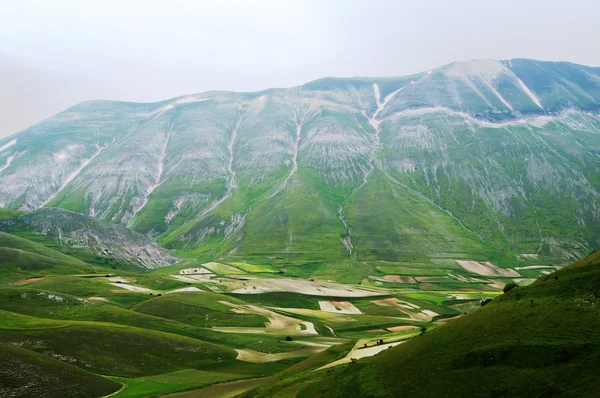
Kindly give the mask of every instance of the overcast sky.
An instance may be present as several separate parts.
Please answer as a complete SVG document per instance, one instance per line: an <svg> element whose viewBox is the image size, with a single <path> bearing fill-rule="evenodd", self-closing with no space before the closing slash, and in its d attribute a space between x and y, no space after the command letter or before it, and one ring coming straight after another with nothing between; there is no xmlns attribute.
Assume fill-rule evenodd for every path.
<svg viewBox="0 0 600 398"><path fill-rule="evenodd" d="M379 0L234 1L130 0L0 0L0 137L13 133L81 101L100 98L134 101L157 101L180 95L216 89L242 91L298 85L324 76L389 76L416 73L457 60L524 57L548 60L565 60L599 67L600 2L579 0L562 1L434 0L393 1Z"/></svg>

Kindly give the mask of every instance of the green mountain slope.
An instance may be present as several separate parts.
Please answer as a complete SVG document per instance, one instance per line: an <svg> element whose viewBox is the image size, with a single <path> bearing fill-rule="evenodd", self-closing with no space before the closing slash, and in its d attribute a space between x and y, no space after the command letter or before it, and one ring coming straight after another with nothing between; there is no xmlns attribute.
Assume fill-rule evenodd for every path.
<svg viewBox="0 0 600 398"><path fill-rule="evenodd" d="M362 359L354 363L311 373L299 378L285 380L251 392L246 396L392 397L403 395L414 397L459 397L568 396L572 397L595 396L600 386L596 371L600 368L600 339L597 332L600 322L598 305L600 298L600 251L568 267L543 277L528 287L518 287L492 301L481 309L371 358Z"/></svg>
<svg viewBox="0 0 600 398"><path fill-rule="evenodd" d="M207 259L227 255L246 257L321 260L330 263L418 258L430 263L439 258L493 260L502 265L512 261L520 254L536 254L558 263L578 258L599 245L600 172L600 69L575 64L516 59L457 62L411 76L384 78L325 78L297 87L251 93L209 92L148 104L101 101L84 102L0 142L0 206L30 211L44 207L58 207L131 228L158 241L164 247Z"/></svg>
<svg viewBox="0 0 600 398"><path fill-rule="evenodd" d="M30 271L40 275L52 273L53 274L79 273L92 272L96 270L93 267L77 259L29 240L0 231L0 265L3 274L26 274Z"/></svg>
<svg viewBox="0 0 600 398"><path fill-rule="evenodd" d="M46 208L27 213L17 212L7 209L0 209L0 230L25 238L29 240L54 249L89 263L110 266L132 268L154 268L168 265L178 261L175 257L162 249L145 236L129 229L125 226L110 224L92 217L58 208ZM4 239L8 238L6 233L2 232ZM8 247L19 248L9 244Z"/></svg>

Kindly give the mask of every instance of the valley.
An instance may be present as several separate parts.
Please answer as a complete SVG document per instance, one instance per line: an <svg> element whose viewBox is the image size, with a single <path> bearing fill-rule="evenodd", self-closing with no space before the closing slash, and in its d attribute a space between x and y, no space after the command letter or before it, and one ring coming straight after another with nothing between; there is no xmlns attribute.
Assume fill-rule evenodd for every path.
<svg viewBox="0 0 600 398"><path fill-rule="evenodd" d="M64 397L237 396L395 396L395 382L415 396L437 396L451 383L445 375L428 385L427 369L465 381L481 377L485 392L473 392L468 382L449 390L449 396L507 396L525 391L528 378L534 377L543 397L565 391L556 381L562 370L592 379L584 364L596 365L597 340L591 334L596 308L597 252L583 260L600 242L600 69L568 63L518 59L457 62L410 76L383 78L323 78L300 86L247 93L212 91L147 104L104 100L83 102L0 142L0 395ZM587 322L565 315L571 310ZM519 375L511 385L510 373Z"/></svg>
<svg viewBox="0 0 600 398"><path fill-rule="evenodd" d="M22 213L7 210L2 212L5 228L15 234L0 232L0 249L3 253L0 280L0 345L11 358L34 362L20 373L21 378L35 378L41 365L46 372L62 364L67 367L60 375L43 379L47 391L58 391L68 385L73 396L103 396L110 390L115 397L142 397L167 394L204 394L206 389L216 390L216 396L227 396L230 386L237 394L262 385L272 378L337 368L374 355L439 327L479 307L482 301L500 296L504 284L515 282L524 285L560 266L527 265L541 262L535 255L523 257L517 269L499 268L490 263L440 259L435 268L416 262L362 262L360 268L347 275L342 272L348 265L309 264L268 256L261 262L248 262L237 257L216 259L205 263L191 257L182 257L177 263L156 268L137 267L117 256L108 265L98 256L87 256L89 264L66 253L84 258L81 251L55 243L51 233L40 235L18 221L26 218ZM9 369L0 367L0 379L7 377ZM7 255L17 249L18 257ZM29 388L39 388L38 382Z"/></svg>

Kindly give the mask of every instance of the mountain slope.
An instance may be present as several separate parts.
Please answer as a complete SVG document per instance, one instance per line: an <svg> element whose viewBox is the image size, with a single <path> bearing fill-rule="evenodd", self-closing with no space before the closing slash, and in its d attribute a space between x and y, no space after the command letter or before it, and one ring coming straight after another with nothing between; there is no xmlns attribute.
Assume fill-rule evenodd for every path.
<svg viewBox="0 0 600 398"><path fill-rule="evenodd" d="M356 363L307 374L300 378L286 380L251 392L247 396L312 396L335 397L351 396L372 397L392 397L400 394L415 397L446 396L450 397L531 396L595 396L600 385L596 372L600 365L600 342L597 331L600 326L598 305L600 294L600 251L570 266L543 277L530 286L516 288L494 300L477 311L373 357L360 360Z"/></svg>
<svg viewBox="0 0 600 398"><path fill-rule="evenodd" d="M113 259L130 266L149 268L155 268L175 263L177 259L152 242L148 237L131 230L124 226L110 224L92 217L57 208L45 208L24 214L0 209L0 230L19 235L63 251L67 251L77 257L81 257L85 260L95 256L109 265L109 259ZM8 239L8 235L3 233L4 239Z"/></svg>
<svg viewBox="0 0 600 398"><path fill-rule="evenodd" d="M392 78L322 79L297 87L252 93L209 92L147 105L97 100L80 104L0 142L0 206L29 210L45 206L61 207L125 226L154 237L166 247L209 257L225 255L324 258L337 262L351 259L399 261L408 256L419 256L428 262L437 258L502 259L500 263L515 260L515 254L537 254L561 261L578 258L599 244L600 133L600 69L573 64L517 59L505 61L483 60L455 63L412 76Z"/></svg>

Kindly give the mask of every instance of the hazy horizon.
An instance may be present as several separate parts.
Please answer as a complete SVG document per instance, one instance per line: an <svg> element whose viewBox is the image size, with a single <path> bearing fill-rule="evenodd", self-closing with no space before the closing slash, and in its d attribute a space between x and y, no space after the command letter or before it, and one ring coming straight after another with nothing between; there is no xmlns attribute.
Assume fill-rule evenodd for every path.
<svg viewBox="0 0 600 398"><path fill-rule="evenodd" d="M16 132L82 101L100 99L145 102L159 101L182 95L214 90L257 91L275 87L292 87L323 77L398 76L421 72L453 62L487 58L497 59L528 58L551 61L564 61L593 66L600 66L600 54L592 50L599 30L594 21L600 6L591 0L549 4L536 0L483 5L475 1L422 2L417 4L383 0L372 5L365 1L331 1L324 4L315 1L289 2L266 1L174 2L166 9L161 2L121 1L92 2L27 0L5 4L0 26L0 89L2 93L0 138Z"/></svg>

